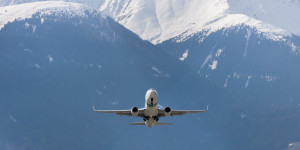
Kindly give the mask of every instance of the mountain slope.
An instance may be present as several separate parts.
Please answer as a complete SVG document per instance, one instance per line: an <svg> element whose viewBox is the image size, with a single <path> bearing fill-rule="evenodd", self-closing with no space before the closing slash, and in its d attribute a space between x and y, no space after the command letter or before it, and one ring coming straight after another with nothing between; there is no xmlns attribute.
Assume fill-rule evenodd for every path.
<svg viewBox="0 0 300 150"><path fill-rule="evenodd" d="M216 148L223 145L212 145L216 136L223 136L229 134L219 126L223 122L232 121L229 116L216 120L212 120L207 124L203 124L218 115L231 113L225 102L218 102L219 98L224 98L227 102L235 100L226 94L224 90L207 81L197 79L186 65L173 58L147 41L142 40L134 34L108 17L103 17L101 13L87 10L82 7L74 7L70 4L71 11L79 11L84 10L82 14L70 14L57 8L52 9L55 2L51 2L51 7L38 10L31 17L7 23L0 31L0 115L0 149L113 149L127 149L153 146L153 143L137 135L145 134L162 148L184 148L188 143L190 148L197 148L200 144L194 141L199 140L198 133L209 135L199 139L206 141L201 147ZM129 109L135 106L140 108L144 107L144 95L147 89L152 87L158 90L160 98L159 105L168 106L175 109L203 109L207 104L216 109L209 114L190 115L183 118L160 118L160 121L171 122L177 125L149 129L144 127L128 126L130 122L142 121L142 118L122 117L113 115L96 113L92 111L92 104L99 109ZM26 12L35 7L26 7L30 4L23 4ZM40 2L31 4L40 6L50 2ZM212 130L213 125L220 131L217 135ZM177 141L179 136L187 140ZM135 140L135 144L130 143ZM171 146L170 143L176 143Z"/></svg>
<svg viewBox="0 0 300 150"><path fill-rule="evenodd" d="M299 113L300 96L297 90L300 89L300 71L297 69L300 63L299 47L290 45L300 45L300 37L294 36L287 41L276 41L266 38L261 34L257 34L257 30L246 25L242 27L235 27L214 32L203 39L203 33L198 33L181 42L175 38L156 45L167 52L175 58L187 64L192 68L199 78L209 80L236 94L239 100L235 104L231 104L230 108L239 107L238 111L241 118L248 125L240 125L243 123L233 123L232 126L237 127L235 131L240 134L231 135L227 142L234 141L239 141L234 149L265 149L276 150L286 149L291 142L300 141L299 130L298 126L300 122L300 119L297 114Z"/></svg>

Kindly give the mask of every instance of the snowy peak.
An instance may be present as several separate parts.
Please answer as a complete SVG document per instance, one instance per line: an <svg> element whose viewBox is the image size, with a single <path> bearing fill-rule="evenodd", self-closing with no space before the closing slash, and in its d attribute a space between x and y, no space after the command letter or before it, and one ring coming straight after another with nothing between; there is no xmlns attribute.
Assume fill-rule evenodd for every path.
<svg viewBox="0 0 300 150"><path fill-rule="evenodd" d="M0 31L4 26L4 25L15 20L15 19L22 20L27 18L31 18L34 13L35 15L38 11L41 15L61 14L65 14L71 17L75 16L79 16L83 17L86 15L84 11L88 11L92 13L96 11L92 9L91 8L78 3L73 3L58 1L44 1L42 2L37 2L27 3L15 5L0 7Z"/></svg>
<svg viewBox="0 0 300 150"><path fill-rule="evenodd" d="M269 38L274 40L278 40L285 36L290 36L291 32L293 34L300 35L300 29L296 27L300 25L299 14L300 8L300 2L294 1L286 1L280 0L275 2L270 0L262 2L260 0L250 1L224 0L212 0L208 1L204 0L193 0L189 1L181 0L166 0L162 1L154 0L149 1L139 0L132 1L130 0L106 0L100 8L103 13L112 17L118 22L134 32L144 39L150 41L155 44L160 43L171 38L179 36L185 38L190 35L202 31L207 31L207 34L223 28L227 28L239 25L246 25L254 28ZM290 25L285 25L287 21ZM273 8L278 8L278 11ZM295 17L290 17L292 15Z"/></svg>
<svg viewBox="0 0 300 150"><path fill-rule="evenodd" d="M300 27L299 29L300 21L300 1L298 0L253 0L249 1L243 0L228 0L229 8L230 13L237 14L244 14L248 16L268 23L281 28L299 36L300 34Z"/></svg>
<svg viewBox="0 0 300 150"><path fill-rule="evenodd" d="M112 1L108 0L99 8L103 13L110 16L123 25L133 31L139 35L144 39L148 40L154 43L158 43L192 29L196 27L205 25L206 23L217 19L223 15L228 7L228 6L220 4L215 5L218 0L213 0L209 3L202 1L195 0L193 1L186 1L182 0L176 1L167 0L161 1L145 1L141 0L133 1L128 0L126 1ZM200 8L196 6L203 6ZM207 13L211 10L211 13Z"/></svg>
<svg viewBox="0 0 300 150"><path fill-rule="evenodd" d="M156 44L176 37L179 42L190 37L192 35L204 31L207 35L218 30L235 26L248 26L255 29L258 33L262 33L267 38L275 40L281 40L285 37L293 34L300 36L300 0L254 0L250 1L242 0L212 0L208 1L204 0L165 0L161 1L157 0L94 0L65 0L69 2L55 1L32 2L37 0L1 0L0 5L5 7L0 7L0 29L4 24L17 18L25 18L34 12L44 9L61 10L65 10L64 12L77 12L81 13L82 8L87 9L98 9L105 14L110 16L116 21L137 34L142 38ZM19 13L12 13L9 9ZM15 4L26 3L21 5Z"/></svg>

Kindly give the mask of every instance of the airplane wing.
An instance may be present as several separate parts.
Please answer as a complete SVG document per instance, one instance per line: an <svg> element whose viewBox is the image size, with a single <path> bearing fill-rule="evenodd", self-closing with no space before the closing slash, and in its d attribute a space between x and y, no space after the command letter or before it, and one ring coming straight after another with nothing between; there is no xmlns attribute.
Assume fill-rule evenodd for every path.
<svg viewBox="0 0 300 150"><path fill-rule="evenodd" d="M207 112L208 110L208 105L206 110L171 110L171 114L169 116L183 115L185 114L194 113ZM161 109L158 109L158 113L159 117L165 117L165 111Z"/></svg>
<svg viewBox="0 0 300 150"><path fill-rule="evenodd" d="M134 116L131 114L131 110L96 110L94 106L93 107L94 112L108 113L112 113L122 116L122 115L129 116ZM137 116L138 117L144 117L144 109L139 109Z"/></svg>

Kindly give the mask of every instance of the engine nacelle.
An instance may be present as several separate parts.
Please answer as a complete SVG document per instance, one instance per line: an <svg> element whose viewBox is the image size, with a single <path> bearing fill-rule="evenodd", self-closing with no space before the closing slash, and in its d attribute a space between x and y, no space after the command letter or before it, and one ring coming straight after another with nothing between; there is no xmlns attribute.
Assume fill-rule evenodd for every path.
<svg viewBox="0 0 300 150"><path fill-rule="evenodd" d="M132 117L133 116L137 116L138 112L138 108L137 107L133 107L131 110Z"/></svg>
<svg viewBox="0 0 300 150"><path fill-rule="evenodd" d="M171 114L171 108L170 107L166 107L164 110L165 117L166 116L170 116Z"/></svg>

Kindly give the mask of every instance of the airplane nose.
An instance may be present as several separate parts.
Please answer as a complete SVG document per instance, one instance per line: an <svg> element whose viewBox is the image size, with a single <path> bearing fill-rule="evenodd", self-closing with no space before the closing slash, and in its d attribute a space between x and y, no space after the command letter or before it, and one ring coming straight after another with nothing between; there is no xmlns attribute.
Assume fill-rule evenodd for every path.
<svg viewBox="0 0 300 150"><path fill-rule="evenodd" d="M154 97L157 97L157 95L156 91L151 91L151 95Z"/></svg>
<svg viewBox="0 0 300 150"><path fill-rule="evenodd" d="M151 98L157 98L158 97L157 92L153 89L152 88L150 89L146 92L146 99Z"/></svg>

